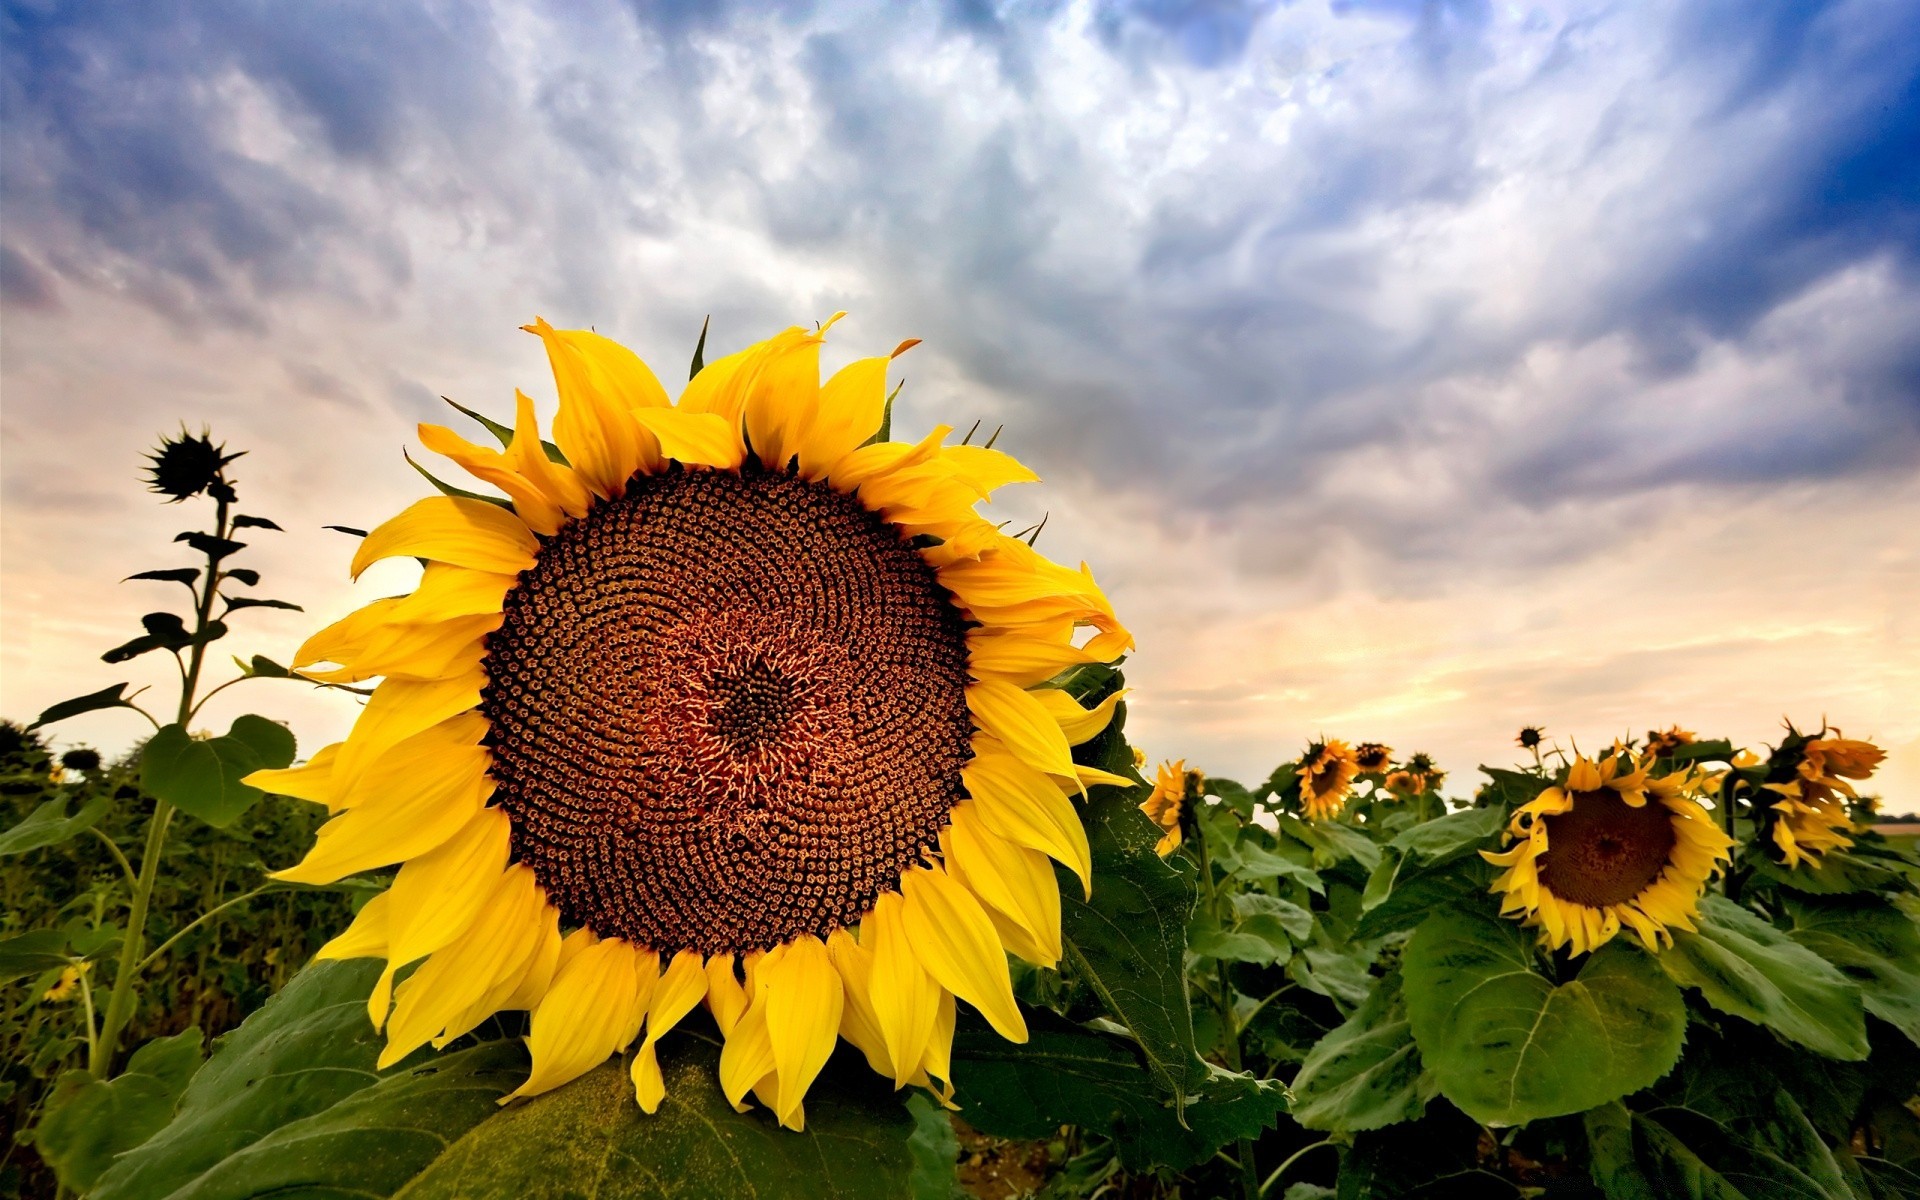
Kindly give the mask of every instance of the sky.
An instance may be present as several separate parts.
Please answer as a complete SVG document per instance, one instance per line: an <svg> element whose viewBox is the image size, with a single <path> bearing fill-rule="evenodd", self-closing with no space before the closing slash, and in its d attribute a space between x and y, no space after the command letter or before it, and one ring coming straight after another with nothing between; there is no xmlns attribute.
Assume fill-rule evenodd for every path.
<svg viewBox="0 0 1920 1200"><path fill-rule="evenodd" d="M312 627L411 583L397 564L348 583L352 540L321 525L372 526L424 492L400 451L454 399L504 416L518 385L552 411L552 384L528 319L599 329L678 378L709 315L716 352L847 309L829 344L829 364L924 339L900 364L899 432L981 421L1046 480L995 500L995 519L1048 520L1040 550L1091 566L1136 636L1129 731L1147 752L1254 779L1322 735L1433 753L1464 795L1478 763L1509 764L1523 723L1588 748L1669 723L1755 745L1824 720L1893 751L1878 783L1890 810L1920 810L1920 13L1909 0L1800 4L1185 0L937 4L5 2L0 27L0 714L27 720L52 701L129 679L168 695L162 655L117 668L98 661L177 585L115 581L186 560L168 540L197 516L139 491L141 453L183 422L249 452L235 467L246 509L278 521L238 559L305 612L245 613L221 648L285 659ZM352 699L279 681L224 692L206 711L209 726L252 708L290 720L308 751L345 733ZM142 728L116 711L62 725L59 737L118 751Z"/></svg>

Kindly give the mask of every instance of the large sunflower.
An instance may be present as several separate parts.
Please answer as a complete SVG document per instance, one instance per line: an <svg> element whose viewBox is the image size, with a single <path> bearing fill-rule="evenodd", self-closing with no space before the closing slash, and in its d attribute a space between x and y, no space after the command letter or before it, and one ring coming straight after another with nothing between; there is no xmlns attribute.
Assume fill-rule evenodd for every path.
<svg viewBox="0 0 1920 1200"><path fill-rule="evenodd" d="M398 876L320 956L386 958L368 1012L387 1035L383 1068L429 1042L441 1047L501 1009L530 1009L531 1075L513 1095L530 1096L566 1083L642 1037L630 1069L640 1105L651 1113L664 1097L654 1044L702 1001L726 1037L720 1080L737 1107L751 1091L789 1127L803 1126L802 1096L842 1036L897 1085L921 1084L948 1098L955 997L975 1007L1007 1039L1025 1040L1004 951L1050 967L1062 953L1053 857L1091 887L1088 841L1070 797L1092 782L1125 782L1073 763L1070 749L1108 725L1117 695L1089 710L1049 682L1074 665L1115 660L1132 642L1088 570L1056 566L973 511L996 487L1036 477L1004 452L946 442L947 426L912 444L879 441L890 356L860 359L819 383L820 331L789 330L700 370L675 404L639 357L603 336L537 323L560 395L549 448L524 393L499 451L423 425L421 439L511 500L429 496L369 533L351 564L355 577L380 558L414 555L427 563L417 591L365 607L310 638L295 664L325 682L382 678L349 736L297 769L253 775L254 784L324 803L335 813L304 860L277 877L316 885L398 862Z"/></svg>
<svg viewBox="0 0 1920 1200"><path fill-rule="evenodd" d="M1648 777L1649 761L1607 754L1598 763L1578 756L1558 783L1515 812L1506 836L1516 844L1501 852L1481 851L1487 861L1506 869L1491 889L1504 895L1501 912L1539 928L1548 949L1568 946L1575 954L1595 951L1626 926L1652 951L1671 941L1670 927L1692 930L1700 896L1717 863L1728 859L1731 841L1695 799L1703 778L1695 767L1657 778Z"/></svg>
<svg viewBox="0 0 1920 1200"><path fill-rule="evenodd" d="M1324 740L1310 745L1296 765L1300 800L1304 814L1311 820L1331 820L1339 815L1360 769L1354 751L1347 743L1337 740Z"/></svg>

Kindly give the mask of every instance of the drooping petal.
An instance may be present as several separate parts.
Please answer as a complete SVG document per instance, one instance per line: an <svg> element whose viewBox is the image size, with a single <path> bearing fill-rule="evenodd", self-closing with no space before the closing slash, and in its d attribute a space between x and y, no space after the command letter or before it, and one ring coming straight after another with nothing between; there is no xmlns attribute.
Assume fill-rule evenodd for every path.
<svg viewBox="0 0 1920 1200"><path fill-rule="evenodd" d="M473 926L507 864L510 825L504 811L484 808L442 845L403 864L388 894L389 963L369 999L369 1013L377 1029L384 1021L394 973L403 966L454 941Z"/></svg>
<svg viewBox="0 0 1920 1200"><path fill-rule="evenodd" d="M694 951L682 950L676 954L653 990L646 1017L646 1037L632 1065L631 1077L640 1107L648 1113L656 1112L665 1094L664 1081L658 1066L655 1047L658 1041L705 997L707 982L702 957Z"/></svg>
<svg viewBox="0 0 1920 1200"><path fill-rule="evenodd" d="M500 613L505 594L518 582L515 575L480 571L437 562L427 564L416 591L400 599L389 615L394 623L413 624L444 621L461 617ZM328 655L328 661L343 661Z"/></svg>
<svg viewBox="0 0 1920 1200"><path fill-rule="evenodd" d="M839 974L834 970L825 944L812 935L803 935L788 945L788 950L766 976L766 1024L778 1074L776 1116L784 1123L791 1122L808 1088L828 1060L837 1037L845 998Z"/></svg>
<svg viewBox="0 0 1920 1200"><path fill-rule="evenodd" d="M386 628L404 602L403 597L390 597L377 600L324 627L306 639L296 651L292 660L293 669L299 670L319 662L349 663L362 654L372 638Z"/></svg>
<svg viewBox="0 0 1920 1200"><path fill-rule="evenodd" d="M352 795L361 774L392 746L461 712L477 707L487 679L483 670L478 667L460 676L428 681L388 680L377 686L335 759L330 781L336 795Z"/></svg>
<svg viewBox="0 0 1920 1200"><path fill-rule="evenodd" d="M242 779L243 783L269 793L288 796L333 807L333 767L342 744L335 743L318 750L305 764L278 770L262 770L251 773Z"/></svg>
<svg viewBox="0 0 1920 1200"><path fill-rule="evenodd" d="M634 947L615 937L582 951L558 974L533 1014L527 1041L532 1063L529 1078L503 1100L537 1095L575 1079L602 1062L632 1039L637 997Z"/></svg>
<svg viewBox="0 0 1920 1200"><path fill-rule="evenodd" d="M388 908L390 893L382 892L368 900L346 930L323 945L315 955L317 961L371 957L386 957L388 950Z"/></svg>
<svg viewBox="0 0 1920 1200"><path fill-rule="evenodd" d="M963 781L979 810L981 819L990 829L1015 843L1046 853L1075 872L1089 895L1091 887L1091 853L1084 826L1071 803L1047 776L985 739L975 739L975 756L962 770Z"/></svg>
<svg viewBox="0 0 1920 1200"><path fill-rule="evenodd" d="M1032 689L1028 694L1037 698L1059 724L1063 734L1070 745L1080 745L1096 736L1110 724L1116 707L1126 694L1125 689L1116 690L1090 710L1085 709L1066 692L1055 688Z"/></svg>
<svg viewBox="0 0 1920 1200"><path fill-rule="evenodd" d="M905 901L899 893L881 893L863 927L870 941L861 947L870 951L869 997L888 1060L895 1066L892 1075L896 1087L904 1086L920 1062L935 1019L939 987L922 964L910 940L905 922Z"/></svg>
<svg viewBox="0 0 1920 1200"><path fill-rule="evenodd" d="M871 996L872 954L845 928L833 930L827 941L829 956L843 983L844 997L840 1035L861 1050L871 1068L878 1074L892 1078L895 1074Z"/></svg>
<svg viewBox="0 0 1920 1200"><path fill-rule="evenodd" d="M736 973L734 954L718 954L708 959L705 965L707 980L706 1002L723 1036L729 1034L746 1010L749 998Z"/></svg>
<svg viewBox="0 0 1920 1200"><path fill-rule="evenodd" d="M415 502L409 508L373 529L361 542L349 570L355 579L372 563L388 557L408 555L494 573L515 574L532 566L540 544L532 531L517 515L495 504L453 496L431 496Z"/></svg>
<svg viewBox="0 0 1920 1200"><path fill-rule="evenodd" d="M548 903L543 889L536 885L529 888L515 888L514 893L526 910L523 923L531 930L529 946L523 966L502 972L491 987L465 1009L449 1018L443 1028L430 1040L435 1049L442 1049L450 1042L468 1033L499 1012L510 1009L533 1009L544 994L554 975L559 943L558 912Z"/></svg>
<svg viewBox="0 0 1920 1200"><path fill-rule="evenodd" d="M1070 777L1074 772L1071 749L1067 739L1045 705L1031 693L998 680L979 680L966 688L969 707L976 725L993 735L1017 757L1047 773Z"/></svg>
<svg viewBox="0 0 1920 1200"><path fill-rule="evenodd" d="M1062 954L1059 891L1052 867L1045 854L998 836L985 824L975 801L964 801L951 809L947 841L947 867L986 907L1002 937L1017 954L1036 965L1053 968ZM1008 940L1008 923L1015 925L1022 936Z"/></svg>
<svg viewBox="0 0 1920 1200"><path fill-rule="evenodd" d="M493 885L484 896L484 914L459 937L437 950L400 986L388 1032L388 1041L377 1062L377 1069L385 1070L428 1042L490 993L501 991L519 978L541 932L537 906L531 902L537 887L531 868L519 865L492 879Z"/></svg>
<svg viewBox="0 0 1920 1200"><path fill-rule="evenodd" d="M915 952L926 969L944 988L972 1004L1002 1036L1013 1042L1027 1041L1025 1021L1014 1000L1004 950L991 921L972 894L937 867L915 867L902 876L906 927Z"/></svg>

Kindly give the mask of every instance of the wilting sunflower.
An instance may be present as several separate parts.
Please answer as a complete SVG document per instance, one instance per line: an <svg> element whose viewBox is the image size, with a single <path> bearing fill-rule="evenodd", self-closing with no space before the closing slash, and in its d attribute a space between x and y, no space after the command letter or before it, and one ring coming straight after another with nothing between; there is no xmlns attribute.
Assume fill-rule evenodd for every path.
<svg viewBox="0 0 1920 1200"><path fill-rule="evenodd" d="M1663 757L1671 755L1674 751L1696 741L1696 734L1675 724L1663 731L1650 730L1647 735L1645 754L1652 757Z"/></svg>
<svg viewBox="0 0 1920 1200"><path fill-rule="evenodd" d="M1382 774L1391 764L1391 748L1376 742L1365 742L1354 748L1354 761L1359 774Z"/></svg>
<svg viewBox="0 0 1920 1200"><path fill-rule="evenodd" d="M1799 748L1801 756L1793 780L1764 785L1782 798L1769 807L1775 815L1769 835L1789 868L1797 867L1803 860L1816 868L1825 852L1852 846L1853 820L1841 795L1857 800L1857 793L1849 781L1869 778L1885 754L1870 742L1836 736L1810 738Z"/></svg>
<svg viewBox="0 0 1920 1200"><path fill-rule="evenodd" d="M1493 883L1492 891L1503 894L1502 915L1521 915L1525 924L1540 928L1542 942L1550 949L1568 945L1575 954L1591 952L1613 938L1625 925L1652 951L1671 941L1670 927L1692 930L1700 896L1719 862L1729 859L1730 840L1695 799L1704 779L1695 767L1654 779L1648 776L1649 761L1609 755L1597 763L1578 755L1561 780L1515 812L1506 835L1517 843L1502 852L1481 851L1484 859L1507 870Z"/></svg>
<svg viewBox="0 0 1920 1200"><path fill-rule="evenodd" d="M335 813L304 860L277 877L318 884L399 861L396 879L320 957L384 956L368 1012L388 1033L382 1068L430 1042L441 1047L501 1009L530 1009L531 1075L513 1096L536 1095L575 1078L643 1035L630 1069L640 1106L653 1112L664 1096L655 1043L703 1000L725 1036L720 1081L736 1107L750 1090L791 1128L803 1125L803 1096L842 1035L883 1075L949 1095L955 997L973 1005L1007 1039L1025 1040L1004 951L1050 966L1062 952L1053 857L1091 886L1088 842L1070 796L1116 777L1075 765L1070 750L1109 724L1118 695L1089 710L1049 681L1078 664L1112 661L1132 644L1088 569L1056 566L973 511L998 486L1036 478L1006 453L946 442L945 425L913 444L873 440L885 413L889 356L861 359L819 383L820 331L791 330L701 369L674 404L640 358L607 338L537 322L561 401L548 449L525 394L498 451L423 425L422 440L510 498L510 504L438 495L421 500L365 537L351 570L397 555L428 562L414 593L376 602L314 635L296 661L323 682L382 678L348 738L297 769L252 775L255 785L326 803Z"/></svg>
<svg viewBox="0 0 1920 1200"><path fill-rule="evenodd" d="M1311 744L1296 765L1301 804L1304 812L1311 820L1331 819L1339 814L1359 770L1354 751L1345 743L1335 739Z"/></svg>
<svg viewBox="0 0 1920 1200"><path fill-rule="evenodd" d="M1162 761L1157 771L1154 786L1147 800L1139 808L1165 832L1154 848L1157 854L1164 859L1180 846L1183 840L1181 822L1190 786L1197 789L1203 779L1202 772L1186 770L1184 760Z"/></svg>

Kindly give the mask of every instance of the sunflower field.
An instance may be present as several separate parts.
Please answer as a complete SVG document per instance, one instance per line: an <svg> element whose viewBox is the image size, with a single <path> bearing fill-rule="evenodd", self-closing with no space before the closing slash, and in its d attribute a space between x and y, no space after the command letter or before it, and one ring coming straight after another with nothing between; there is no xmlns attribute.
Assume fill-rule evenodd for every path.
<svg viewBox="0 0 1920 1200"><path fill-rule="evenodd" d="M100 687L0 731L4 1153L0 1195L196 1200L224 1197L1239 1197L1894 1198L1920 1194L1920 856L1874 829L1876 746L1821 723L1752 750L1676 727L1585 747L1523 727L1513 765L1452 778L1425 755L1320 735L1257 784L1224 779L1129 743L1124 666L1135 640L1090 568L1047 559L1041 529L1011 530L980 511L996 489L1035 477L991 437L893 430L892 350L819 378L827 320L707 362L705 332L677 398L642 359L601 335L534 322L560 401L545 437L525 392L502 421L456 405L471 434L423 424L418 441L471 476L455 485L420 467L430 494L355 540L348 571L417 558L411 591L376 599L277 658L226 652L248 608L280 607L243 560L248 538L300 536L242 508L235 452L183 429L153 452L150 489L209 520L175 539L197 561L138 572L140 586L185 588L184 611L155 611L104 662L174 661L177 692ZM207 698L237 686L333 688L361 707L343 742L309 749L269 714L204 727ZM108 709L148 725L122 761L49 743L61 720Z"/></svg>

